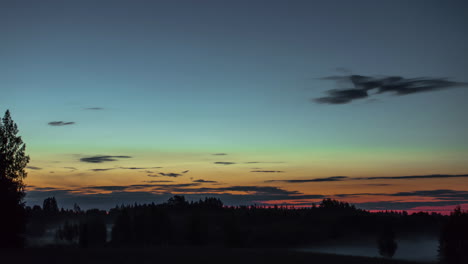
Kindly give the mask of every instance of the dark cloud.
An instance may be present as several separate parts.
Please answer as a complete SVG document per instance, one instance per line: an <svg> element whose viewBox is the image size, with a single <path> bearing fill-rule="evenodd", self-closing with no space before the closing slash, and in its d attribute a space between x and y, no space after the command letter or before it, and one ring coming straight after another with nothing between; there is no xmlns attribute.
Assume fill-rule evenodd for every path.
<svg viewBox="0 0 468 264"><path fill-rule="evenodd" d="M117 161L117 159L128 158L133 158L130 156L113 156L106 155L102 156L95 156L83 158L80 159L81 162L94 163L101 163L106 162Z"/></svg>
<svg viewBox="0 0 468 264"><path fill-rule="evenodd" d="M408 196L429 197L436 198L442 200L459 200L463 199L468 201L468 191L462 191L446 189L440 189L436 190L428 190L420 191L404 192L400 192L392 194L390 195L393 196Z"/></svg>
<svg viewBox="0 0 468 264"><path fill-rule="evenodd" d="M229 155L225 153L215 153L211 155L220 156Z"/></svg>
<svg viewBox="0 0 468 264"><path fill-rule="evenodd" d="M343 176L335 176L331 177L323 178L307 179L285 180L269 180L264 182L277 182L296 183L315 182L329 182L342 181L348 179L349 179L349 177Z"/></svg>
<svg viewBox="0 0 468 264"><path fill-rule="evenodd" d="M391 186L394 184L358 184L361 186Z"/></svg>
<svg viewBox="0 0 468 264"><path fill-rule="evenodd" d="M213 181L209 180L197 179L199 180L195 180L192 182L203 183L217 183L217 181Z"/></svg>
<svg viewBox="0 0 468 264"><path fill-rule="evenodd" d="M27 166L26 168L33 170L42 170L42 168L33 166Z"/></svg>
<svg viewBox="0 0 468 264"><path fill-rule="evenodd" d="M165 183L170 182L174 182L170 180L154 180L152 181L145 181L143 182L150 183L163 183L164 182Z"/></svg>
<svg viewBox="0 0 468 264"><path fill-rule="evenodd" d="M421 207L443 206L458 205L468 203L468 201L459 200L461 201L431 201L409 202L387 201L370 202L358 203L354 204L359 208L367 210L410 210L414 208ZM436 209L435 211L440 211L440 209Z"/></svg>
<svg viewBox="0 0 468 264"><path fill-rule="evenodd" d="M214 162L214 164L227 165L237 164L234 162Z"/></svg>
<svg viewBox="0 0 468 264"><path fill-rule="evenodd" d="M183 175L179 173L161 173L163 172L159 173L159 175L169 177L178 177Z"/></svg>
<svg viewBox="0 0 468 264"><path fill-rule="evenodd" d="M408 192L386 193L363 193L341 194L335 194L336 197L344 198L360 196L383 196L404 197L428 197L433 198L439 200L447 200L445 201L456 200L456 201L465 200L468 204L468 191L464 191L445 189L439 189L435 190L421 190Z"/></svg>
<svg viewBox="0 0 468 264"><path fill-rule="evenodd" d="M100 107L92 107L88 108L85 108L85 110L104 110L104 108Z"/></svg>
<svg viewBox="0 0 468 264"><path fill-rule="evenodd" d="M267 170L255 170L250 172L265 173L282 173L285 171L281 171Z"/></svg>
<svg viewBox="0 0 468 264"><path fill-rule="evenodd" d="M404 176L400 176L380 177L382 176L374 177L364 177L354 178L352 179L361 180L382 180L380 179L387 180L410 179L425 179L444 178L467 178L468 174L457 175L441 174L434 174L432 175L420 175Z"/></svg>
<svg viewBox="0 0 468 264"><path fill-rule="evenodd" d="M90 186L85 188L90 189L99 190L110 191L120 191L125 190L129 188L128 186Z"/></svg>
<svg viewBox="0 0 468 264"><path fill-rule="evenodd" d="M189 172L189 170L184 170L186 171L182 171L181 173L185 173L184 174Z"/></svg>
<svg viewBox="0 0 468 264"><path fill-rule="evenodd" d="M332 80L341 83L346 82L353 86L352 88L344 89L333 89L327 91L327 96L314 99L315 102L329 104L346 104L358 99L369 98L369 91L373 91L375 94L388 93L401 96L416 93L436 91L456 87L467 86L468 83L456 82L451 81L441 78L406 78L398 76L384 77L374 77L358 75L346 75L342 76L333 76L322 78L324 80Z"/></svg>
<svg viewBox="0 0 468 264"><path fill-rule="evenodd" d="M98 172L105 171L113 170L116 168L99 168L97 169L90 169L90 171Z"/></svg>
<svg viewBox="0 0 468 264"><path fill-rule="evenodd" d="M75 124L75 122L71 122L57 121L51 121L53 122L49 122L48 125L53 126L60 126L71 125Z"/></svg>
<svg viewBox="0 0 468 264"><path fill-rule="evenodd" d="M367 91L358 89L350 89L340 90L335 89L327 91L328 95L328 96L315 99L316 103L333 104L345 104L357 99L367 98L369 96L368 95Z"/></svg>
<svg viewBox="0 0 468 264"><path fill-rule="evenodd" d="M135 170L146 169L148 168L136 167L119 167L119 169Z"/></svg>
<svg viewBox="0 0 468 264"><path fill-rule="evenodd" d="M353 177L355 178L344 176L338 176L323 178L306 179L288 180L269 180L264 182L279 182L294 183L317 182L343 181L358 180L407 180L430 179L454 178L468 178L468 174L457 175L437 174L432 175L424 175L402 176L388 176L366 177Z"/></svg>
<svg viewBox="0 0 468 264"><path fill-rule="evenodd" d="M244 162L247 164L251 164L266 163L273 164L286 163L284 162L280 162L282 161L278 162L269 162L255 161L251 161L249 162Z"/></svg>

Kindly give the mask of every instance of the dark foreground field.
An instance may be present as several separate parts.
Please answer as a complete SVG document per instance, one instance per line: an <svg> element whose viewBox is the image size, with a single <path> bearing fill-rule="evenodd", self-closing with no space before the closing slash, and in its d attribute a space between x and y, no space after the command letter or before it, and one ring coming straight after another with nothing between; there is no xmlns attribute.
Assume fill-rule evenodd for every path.
<svg viewBox="0 0 468 264"><path fill-rule="evenodd" d="M120 249L113 248L93 249L61 248L36 248L9 250L0 250L0 263L33 263L31 264L44 263L50 264L57 263L68 263L105 264L133 263L137 264L152 263L201 263L205 264L214 263L218 264L223 263L240 263L244 264L251 263L280 263L335 264L402 264L421 263L404 261L362 257L346 256L301 252L284 249L237 249L215 248L172 248Z"/></svg>

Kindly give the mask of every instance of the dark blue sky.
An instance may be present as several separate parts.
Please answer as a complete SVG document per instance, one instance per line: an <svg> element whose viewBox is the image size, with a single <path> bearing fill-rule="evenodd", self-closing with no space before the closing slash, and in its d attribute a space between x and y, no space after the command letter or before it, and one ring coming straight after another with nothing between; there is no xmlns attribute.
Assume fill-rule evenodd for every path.
<svg viewBox="0 0 468 264"><path fill-rule="evenodd" d="M31 165L44 169L31 172L28 180L31 185L61 187L107 184L135 184L146 178L131 178L126 171L97 177L88 170L102 169L80 162L80 158L96 155L127 155L133 157L118 166L147 166L154 162L175 171L191 170L193 177L240 185L259 185L272 178L252 177L244 173L245 168L226 166L222 169L212 167L214 161L239 163L258 160L280 162L262 170L287 171L274 179L296 179L342 175L353 176L383 176L466 173L468 154L468 124L466 120L468 92L465 84L468 80L468 1L251 1L1 1L0 6L0 111L10 109L19 125L32 157ZM316 187L276 185L308 193L326 190L326 195L333 194L337 186ZM365 76L380 85L365 91L350 79L352 74ZM224 160L210 160L209 154L221 152L231 154ZM320 79L337 74L343 82ZM445 185L449 190L458 186L453 180ZM398 77L398 82L389 83L388 76ZM426 189L435 187L434 182L428 181ZM398 191L416 190L412 185ZM317 98L330 98L321 103L317 103ZM72 173L63 167L78 168Z"/></svg>

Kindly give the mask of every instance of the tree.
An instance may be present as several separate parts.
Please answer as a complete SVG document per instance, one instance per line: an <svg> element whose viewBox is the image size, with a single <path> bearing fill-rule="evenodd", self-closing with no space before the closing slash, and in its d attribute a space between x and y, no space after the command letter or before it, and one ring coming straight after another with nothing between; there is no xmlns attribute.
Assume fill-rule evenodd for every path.
<svg viewBox="0 0 468 264"><path fill-rule="evenodd" d="M43 210L46 214L51 215L57 214L59 211L56 199L54 198L56 197L48 197L50 198L46 198L43 202Z"/></svg>
<svg viewBox="0 0 468 264"><path fill-rule="evenodd" d="M9 110L7 110L3 118L0 122L0 210L1 214L0 221L0 247L21 247L23 244L22 234L25 228L25 213L23 199L25 195L23 179L27 176L25 168L29 161L29 157L25 153L26 146L23 142L20 136L16 136L19 132L17 126L11 118Z"/></svg>
<svg viewBox="0 0 468 264"><path fill-rule="evenodd" d="M377 241L378 244L379 254L384 257L387 257L392 258L395 253L397 249L397 244L395 240L395 234L391 226L387 225L388 226L385 226Z"/></svg>
<svg viewBox="0 0 468 264"><path fill-rule="evenodd" d="M459 205L451 214L448 221L443 228L439 240L439 254L440 262L446 264L463 264L468 263L468 212L463 212Z"/></svg>

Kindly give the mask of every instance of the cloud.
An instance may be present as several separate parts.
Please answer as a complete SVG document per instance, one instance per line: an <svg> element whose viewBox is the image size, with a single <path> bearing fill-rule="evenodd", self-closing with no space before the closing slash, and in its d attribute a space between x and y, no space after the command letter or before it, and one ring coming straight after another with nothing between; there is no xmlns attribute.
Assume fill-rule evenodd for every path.
<svg viewBox="0 0 468 264"><path fill-rule="evenodd" d="M51 121L53 122L49 122L48 125L53 126L60 126L71 125L75 124L75 122L71 122L57 121Z"/></svg>
<svg viewBox="0 0 468 264"><path fill-rule="evenodd" d="M269 162L255 161L251 161L249 162L244 162L247 164L251 164L266 163L275 164L282 163L286 163L284 162L279 161L281 162Z"/></svg>
<svg viewBox="0 0 468 264"><path fill-rule="evenodd" d="M184 170L186 171L182 171L181 173L185 173L184 174L189 172L189 170Z"/></svg>
<svg viewBox="0 0 468 264"><path fill-rule="evenodd" d="M100 168L96 169L90 169L90 171L98 172L103 171L115 170L114 169L116 168L105 168L99 169Z"/></svg>
<svg viewBox="0 0 468 264"><path fill-rule="evenodd" d="M352 179L361 180L379 180L383 179L388 180L409 179L425 179L444 178L467 178L468 174L457 175L441 174L434 174L432 175L420 175L404 176L400 176L380 177L381 176L375 177L364 177L354 178Z"/></svg>
<svg viewBox="0 0 468 264"><path fill-rule="evenodd" d="M250 172L265 173L282 173L285 171L281 171L267 170L255 170Z"/></svg>
<svg viewBox="0 0 468 264"><path fill-rule="evenodd" d="M359 203L355 203L356 207L368 210L410 210L417 207L426 206L441 206L458 205L463 204L468 202L461 200L459 201L430 201L410 202L388 201L367 202Z"/></svg>
<svg viewBox="0 0 468 264"><path fill-rule="evenodd" d="M135 170L146 169L148 168L136 167L119 167L119 169Z"/></svg>
<svg viewBox="0 0 468 264"><path fill-rule="evenodd" d="M229 155L225 153L215 153L211 155L220 156Z"/></svg>
<svg viewBox="0 0 468 264"><path fill-rule="evenodd" d="M27 166L26 168L33 170L42 170L42 168L33 166Z"/></svg>
<svg viewBox="0 0 468 264"><path fill-rule="evenodd" d="M78 170L74 167L64 167L62 168L73 170Z"/></svg>
<svg viewBox="0 0 468 264"><path fill-rule="evenodd" d="M345 180L350 178L349 177L343 176L334 176L332 177L321 178L309 179L302 179L284 180L268 180L264 182L277 182L296 183L315 182L332 182Z"/></svg>
<svg viewBox="0 0 468 264"><path fill-rule="evenodd" d="M85 188L90 189L101 190L108 191L118 191L125 190L129 188L128 186L90 186Z"/></svg>
<svg viewBox="0 0 468 264"><path fill-rule="evenodd" d="M150 183L164 183L162 182L166 183L169 182L173 182L175 181L167 180L154 180L152 181L145 181L143 182Z"/></svg>
<svg viewBox="0 0 468 264"><path fill-rule="evenodd" d="M85 108L85 110L104 110L104 108L100 107L92 107L88 108Z"/></svg>
<svg viewBox="0 0 468 264"><path fill-rule="evenodd" d="M203 183L217 183L217 181L213 181L209 180L197 179L199 180L195 180L192 182Z"/></svg>
<svg viewBox="0 0 468 264"><path fill-rule="evenodd" d="M405 78L400 76L380 77L374 77L358 75L346 75L342 76L330 76L321 79L326 80L332 80L341 83L346 82L353 87L345 89L334 89L326 91L327 96L314 99L314 102L326 104L346 104L358 99L368 98L374 94L390 93L394 95L402 96L417 93L428 92L447 89L456 87L467 86L468 83L456 82L450 81L443 78ZM374 91L372 95L368 95L370 91Z"/></svg>
<svg viewBox="0 0 468 264"><path fill-rule="evenodd" d="M328 95L328 96L315 99L316 103L333 104L345 104L357 99L367 98L369 96L368 95L367 91L358 89L349 89L341 90L334 89L327 91Z"/></svg>
<svg viewBox="0 0 468 264"><path fill-rule="evenodd" d="M159 173L159 175L169 177L178 177L183 175L179 173L161 173L163 172Z"/></svg>
<svg viewBox="0 0 468 264"><path fill-rule="evenodd" d="M439 189L435 190L422 190L406 192L388 193L363 193L341 194L335 194L336 197L344 198L360 196L383 196L404 197L428 197L440 200L444 200L448 201L455 200L457 201L462 200L466 200L468 203L468 191L464 191L445 189Z"/></svg>
<svg viewBox="0 0 468 264"><path fill-rule="evenodd" d="M457 175L439 174L434 174L432 175L423 175L401 176L387 176L365 177L354 177L354 178L346 176L336 176L324 178L304 179L296 179L288 180L290 179L278 180L269 180L264 182L277 182L294 183L317 182L343 181L360 180L407 180L430 179L453 178L468 178L468 174Z"/></svg>
<svg viewBox="0 0 468 264"><path fill-rule="evenodd" d="M400 192L392 194L390 195L393 196L409 196L430 197L435 198L443 200L459 200L464 199L468 201L468 191L462 191L446 189L438 189L436 190L429 190L406 192Z"/></svg>
<svg viewBox="0 0 468 264"><path fill-rule="evenodd" d="M80 160L81 162L94 163L101 163L106 162L117 161L117 159L128 158L133 158L130 156L113 156L106 155L102 156L96 156L81 158Z"/></svg>
<svg viewBox="0 0 468 264"><path fill-rule="evenodd" d="M214 162L214 164L227 165L237 164L234 162Z"/></svg>

